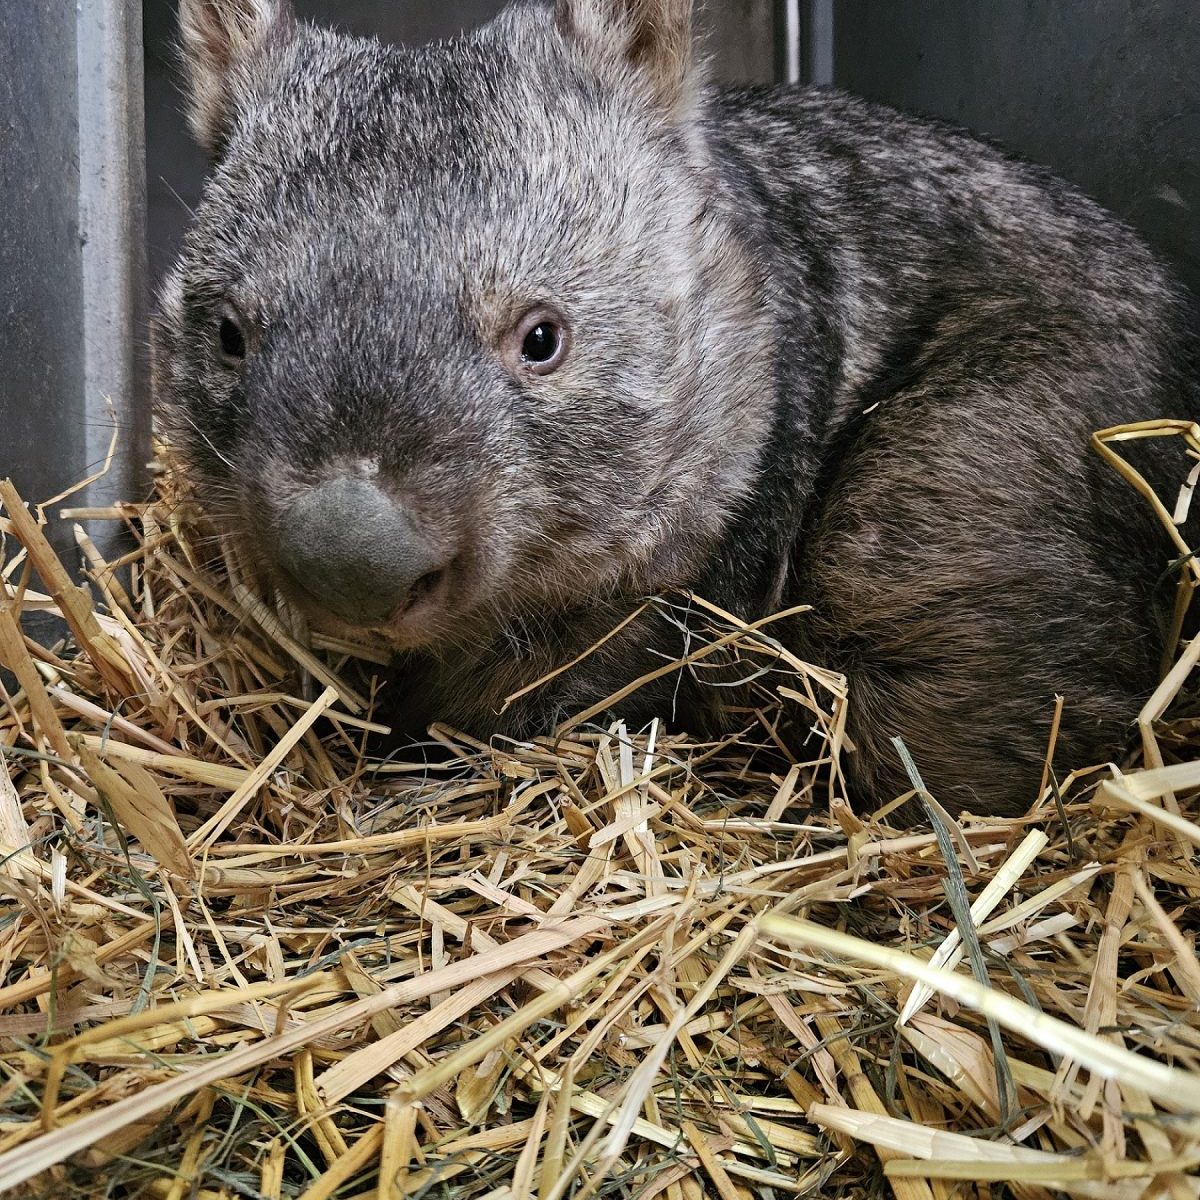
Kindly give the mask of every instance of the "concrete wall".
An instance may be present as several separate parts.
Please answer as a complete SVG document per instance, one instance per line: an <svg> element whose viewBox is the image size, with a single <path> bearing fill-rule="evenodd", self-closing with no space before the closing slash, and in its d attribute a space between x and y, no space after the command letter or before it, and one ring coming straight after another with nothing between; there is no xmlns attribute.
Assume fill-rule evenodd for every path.
<svg viewBox="0 0 1200 1200"><path fill-rule="evenodd" d="M6 15L0 47L0 476L10 476L27 499L43 500L78 479L84 453L84 417L80 402L84 387L82 264L80 233L75 21L73 4L14 4Z"/></svg>

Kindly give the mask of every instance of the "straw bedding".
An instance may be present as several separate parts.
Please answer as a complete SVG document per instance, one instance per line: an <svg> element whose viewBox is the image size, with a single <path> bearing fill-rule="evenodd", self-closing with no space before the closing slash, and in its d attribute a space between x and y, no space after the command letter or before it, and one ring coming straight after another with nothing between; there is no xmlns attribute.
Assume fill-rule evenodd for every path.
<svg viewBox="0 0 1200 1200"><path fill-rule="evenodd" d="M683 671L734 657L759 691L740 738L699 745L661 723L634 731L611 715L583 714L551 740L484 746L445 728L398 760L375 757L372 649L324 643L254 596L232 550L218 547L168 469L151 504L94 512L47 505L47 521L121 520L136 548L110 565L79 532L93 586L76 589L46 540L43 521L1 484L0 662L8 671L0 718L0 1191L23 1197L144 1197L163 1200L432 1196L462 1198L896 1196L904 1200L987 1196L1200 1197L1200 875L1193 795L1200 787L1200 727L1183 694L1200 642L1185 646L1142 720L1142 745L1128 762L1059 779L1051 767L1027 817L1005 821L946 813L918 790L924 824L902 829L891 806L873 813L847 804L838 769L847 692L842 678L795 660L771 637L687 596L657 601L657 617L689 629ZM1182 480L1200 448L1195 427L1162 422L1100 435L1097 445L1170 523L1173 516L1118 454L1123 440L1178 437ZM62 641L46 649L25 636L19 618L42 610L62 618ZM1186 597L1199 576L1176 532Z"/></svg>

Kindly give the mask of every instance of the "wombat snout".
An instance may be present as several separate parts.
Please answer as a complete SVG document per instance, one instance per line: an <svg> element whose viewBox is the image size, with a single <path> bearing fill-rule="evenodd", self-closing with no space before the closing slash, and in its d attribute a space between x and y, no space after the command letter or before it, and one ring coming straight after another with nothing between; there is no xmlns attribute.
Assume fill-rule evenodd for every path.
<svg viewBox="0 0 1200 1200"><path fill-rule="evenodd" d="M304 596L351 626L366 627L384 624L396 614L440 591L449 555L416 522L406 509L369 480L343 475L324 482L304 493L284 519L277 546L278 564Z"/></svg>

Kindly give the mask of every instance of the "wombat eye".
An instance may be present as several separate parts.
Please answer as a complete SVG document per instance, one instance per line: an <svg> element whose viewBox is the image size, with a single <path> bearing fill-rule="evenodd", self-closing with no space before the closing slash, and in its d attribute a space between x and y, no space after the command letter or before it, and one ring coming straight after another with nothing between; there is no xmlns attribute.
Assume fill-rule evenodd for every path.
<svg viewBox="0 0 1200 1200"><path fill-rule="evenodd" d="M529 314L523 319L514 332L507 357L513 360L512 365L532 374L546 375L556 371L566 359L569 346L569 337L565 321L554 312L540 308Z"/></svg>
<svg viewBox="0 0 1200 1200"><path fill-rule="evenodd" d="M543 365L551 361L559 352L561 339L559 329L549 322L542 322L533 328L525 337L522 348L522 357L528 362L539 365Z"/></svg>
<svg viewBox="0 0 1200 1200"><path fill-rule="evenodd" d="M226 306L221 315L218 328L218 335L221 352L223 357L229 365L237 366L243 362L247 353L247 341L245 331L239 314L230 306Z"/></svg>

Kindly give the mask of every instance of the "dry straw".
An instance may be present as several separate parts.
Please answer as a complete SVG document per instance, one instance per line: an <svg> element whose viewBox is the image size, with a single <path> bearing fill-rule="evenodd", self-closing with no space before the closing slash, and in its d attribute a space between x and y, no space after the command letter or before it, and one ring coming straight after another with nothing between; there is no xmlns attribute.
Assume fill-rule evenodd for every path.
<svg viewBox="0 0 1200 1200"><path fill-rule="evenodd" d="M618 717L631 686L542 741L485 745L441 727L399 761L377 757L373 648L314 637L259 598L165 469L151 504L56 513L51 520L119 520L131 534L131 552L110 565L78 531L92 586L78 588L12 486L0 484L0 663L6 668L0 722L0 1191L23 1197L144 1197L154 1200L641 1197L874 1196L943 1200L1005 1188L1024 1200L1064 1193L1107 1200L1200 1198L1200 1011L1197 712L1186 696L1200 642L1183 643L1138 722L1141 746L1129 761L1058 779L1051 765L1026 817L1006 821L928 810L942 828L893 828L895 804L870 813L844 802L845 681L793 658L764 623L751 628L694 597L655 601L642 616L678 628L681 657L654 676L736 664L756 690L739 737L702 745L662 723L632 731ZM1154 505L1180 550L1179 626L1200 572L1179 532L1199 466L1171 511L1118 452L1128 440L1167 436L1200 460L1200 429L1159 421L1098 434L1097 449ZM24 617L58 620L51 646L30 640ZM1042 714L1051 748L1060 708Z"/></svg>

